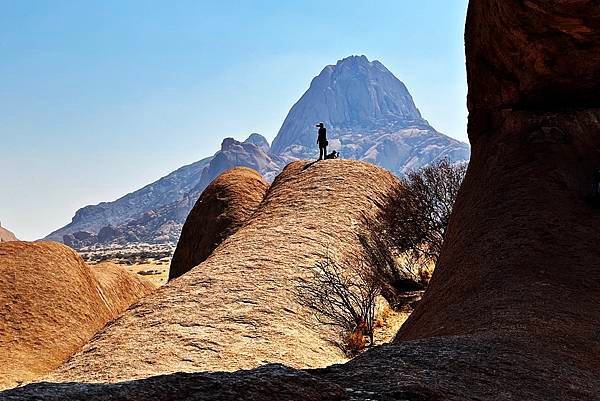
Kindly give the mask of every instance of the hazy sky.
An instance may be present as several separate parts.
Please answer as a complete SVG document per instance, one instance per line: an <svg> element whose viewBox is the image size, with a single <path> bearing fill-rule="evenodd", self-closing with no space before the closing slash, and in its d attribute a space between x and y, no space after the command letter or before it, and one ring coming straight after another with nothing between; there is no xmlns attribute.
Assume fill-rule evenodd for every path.
<svg viewBox="0 0 600 401"><path fill-rule="evenodd" d="M466 81L464 67L463 32L467 0L298 0L230 1L226 0L152 1L108 0L86 1L0 0L0 222L23 239L37 239L69 222L75 211L84 205L113 200L187 164L214 153L224 137L246 138L250 132L259 132L272 141L288 111L324 66L354 53L379 60L407 85L424 117L438 130L466 142Z"/></svg>

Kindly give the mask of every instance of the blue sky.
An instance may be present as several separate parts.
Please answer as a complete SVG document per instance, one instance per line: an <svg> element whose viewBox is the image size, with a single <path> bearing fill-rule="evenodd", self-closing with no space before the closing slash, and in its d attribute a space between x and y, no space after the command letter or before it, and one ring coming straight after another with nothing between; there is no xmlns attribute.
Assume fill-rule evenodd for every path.
<svg viewBox="0 0 600 401"><path fill-rule="evenodd" d="M308 87L311 79L326 65L355 53L380 61L407 85L424 117L438 130L466 142L466 82L464 62L463 33L467 0L311 0L217 1L47 0L0 0L0 222L23 239L36 239L69 222L75 211L84 205L113 200L180 167L214 153L224 137L243 138L256 131L273 140L289 109Z"/></svg>

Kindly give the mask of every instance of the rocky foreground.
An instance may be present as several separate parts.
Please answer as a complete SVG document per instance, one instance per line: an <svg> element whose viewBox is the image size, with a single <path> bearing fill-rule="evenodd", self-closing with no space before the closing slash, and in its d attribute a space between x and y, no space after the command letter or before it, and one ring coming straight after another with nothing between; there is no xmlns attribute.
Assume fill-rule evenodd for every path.
<svg viewBox="0 0 600 401"><path fill-rule="evenodd" d="M90 268L74 251L63 245L49 242L33 243L15 241L0 244L0 364L0 388L11 387L19 383L34 380L56 368L91 339L94 334L138 299L152 291L152 286L117 266L107 265Z"/></svg>
<svg viewBox="0 0 600 401"><path fill-rule="evenodd" d="M279 175L256 210L244 224L213 251L205 261L136 304L94 337L84 348L48 377L55 381L111 382L143 378L164 373L249 369L268 363L282 363L295 367L323 367L347 359L335 344L340 334L328 326L317 324L312 313L297 302L293 294L297 278L308 274L306 269L329 254L345 261L360 256L363 250L357 234L370 228L364 223L375 215L389 191L397 185L397 179L385 170L362 162L337 160L317 162L293 162ZM222 177L234 183L247 170L235 171ZM255 185L253 178L245 181L250 186Z"/></svg>

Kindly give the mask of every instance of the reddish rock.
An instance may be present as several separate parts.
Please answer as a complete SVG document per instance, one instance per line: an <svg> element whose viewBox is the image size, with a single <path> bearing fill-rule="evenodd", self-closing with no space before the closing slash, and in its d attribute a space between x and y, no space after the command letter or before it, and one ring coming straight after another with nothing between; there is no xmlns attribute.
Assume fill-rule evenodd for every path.
<svg viewBox="0 0 600 401"><path fill-rule="evenodd" d="M600 14L597 0L479 0L470 2L466 35L467 65L469 84L469 107L471 114L481 110L495 110L507 108L545 110L572 108L586 108L599 106L598 97L600 90ZM471 137L481 132L470 131Z"/></svg>
<svg viewBox="0 0 600 401"><path fill-rule="evenodd" d="M239 167L227 171L219 176L205 189L186 219L178 244L172 259L169 275L169 280L177 278L202 262L212 253L214 249L228 237L239 229L243 224L254 212L262 201L267 190L268 185L259 173L249 168Z"/></svg>
<svg viewBox="0 0 600 401"><path fill-rule="evenodd" d="M600 321L600 252L599 241L600 213L590 201L594 172L600 165L600 109L595 108L600 98L600 3L593 1L497 1L483 0L470 3L466 37L469 78L469 131L472 147L471 162L454 210L441 256L429 288L417 308L396 337L400 341L464 335L470 341L479 338L503 340L504 349L494 348L488 351L490 357L501 358L517 370L529 371L528 376L518 380L534 380L542 385L533 399L549 399L564 391L560 399L596 399L600 390L600 366L596 354L600 346L597 331ZM570 375L569 382L543 373L552 366L570 366L579 370ZM490 370L489 379L508 382L507 372ZM567 389L586 387L592 391L587 396L567 394ZM473 364L472 370L494 369L487 359ZM526 360L513 355L529 355Z"/></svg>
<svg viewBox="0 0 600 401"><path fill-rule="evenodd" d="M14 241L0 244L0 389L36 379L51 371L82 347L104 325L140 297L149 293L153 288L131 274L108 267L100 267L94 271L71 249L61 244L50 242L39 242L35 243Z"/></svg>
<svg viewBox="0 0 600 401"><path fill-rule="evenodd" d="M97 335L77 354L45 379L56 381L111 382L136 379L182 371L192 372L249 369L268 363L282 363L296 368L325 366L345 360L345 356L335 343L339 338L339 331L329 325L317 324L312 311L298 303L294 291L298 278L307 276L307 269L328 255L346 263L354 262L362 255L363 248L358 234L369 228L365 222L377 215L385 199L398 182L391 173L370 164L347 160L328 160L314 163L300 161L289 164L274 182L253 216L238 230L230 236L200 265L134 305Z"/></svg>

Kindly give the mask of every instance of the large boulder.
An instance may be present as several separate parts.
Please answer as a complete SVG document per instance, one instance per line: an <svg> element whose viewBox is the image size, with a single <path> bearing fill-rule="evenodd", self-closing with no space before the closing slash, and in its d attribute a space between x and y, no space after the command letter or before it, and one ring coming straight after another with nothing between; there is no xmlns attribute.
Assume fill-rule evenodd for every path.
<svg viewBox="0 0 600 401"><path fill-rule="evenodd" d="M91 337L109 321L140 297L149 293L151 288L132 275L112 272L113 277L109 281L108 272L92 271L74 251L63 245L51 242L8 242L0 244L0 329L0 389L36 379L57 367L89 341Z"/></svg>
<svg viewBox="0 0 600 401"><path fill-rule="evenodd" d="M595 170L600 166L600 40L600 3L588 0L556 1L479 0L470 2L466 38L469 79L469 132L472 148L471 162L451 219L441 256L427 292L397 336L400 345L410 340L431 342L435 338L454 339L476 351L487 347L486 358L474 359L469 365L472 372L489 371L470 386L482 388L485 380L494 380L497 399L598 399L600 395L600 366L596 353L600 346L597 330L600 323L600 256L599 239L600 213L590 201ZM517 383L523 389L525 382L537 384L524 393L513 386Z"/></svg>
<svg viewBox="0 0 600 401"><path fill-rule="evenodd" d="M581 343L596 346L595 329L600 321L600 289L590 283L600 282L600 251L597 245L600 215L589 201L594 173L600 165L600 108L600 28L600 5L593 1L547 1L485 0L470 3L466 40L469 75L470 134L473 152L471 162L451 220L444 249L427 294L399 335L400 339L487 332L528 336L570 344Z"/></svg>
<svg viewBox="0 0 600 401"><path fill-rule="evenodd" d="M467 67L469 82L469 109L472 117L478 110L529 109L544 111L571 108L596 108L600 88L600 15L597 2L593 0L481 0L470 2L466 33ZM470 130L470 136L482 133L480 128Z"/></svg>
<svg viewBox="0 0 600 401"><path fill-rule="evenodd" d="M340 349L333 344L339 333L328 326L316 324L311 312L298 304L293 294L295 279L306 274L306 268L323 259L326 252L341 259L356 258L364 251L357 234L369 227L364 223L378 211L385 197L398 181L387 171L366 163L342 160L328 160L320 163L293 162L277 178L253 216L239 229L225 240L204 262L135 305L97 335L86 347L50 376L50 380L71 381L113 381L133 379L180 371L233 370L256 367L269 362L284 363L294 367L322 367L345 359Z"/></svg>
<svg viewBox="0 0 600 401"><path fill-rule="evenodd" d="M264 198L268 185L257 171L247 168L240 167L229 170L218 177L205 189L188 216L182 230L181 235L172 259L169 274L169 280L179 277L205 260L219 244L239 229L243 224L255 211Z"/></svg>

